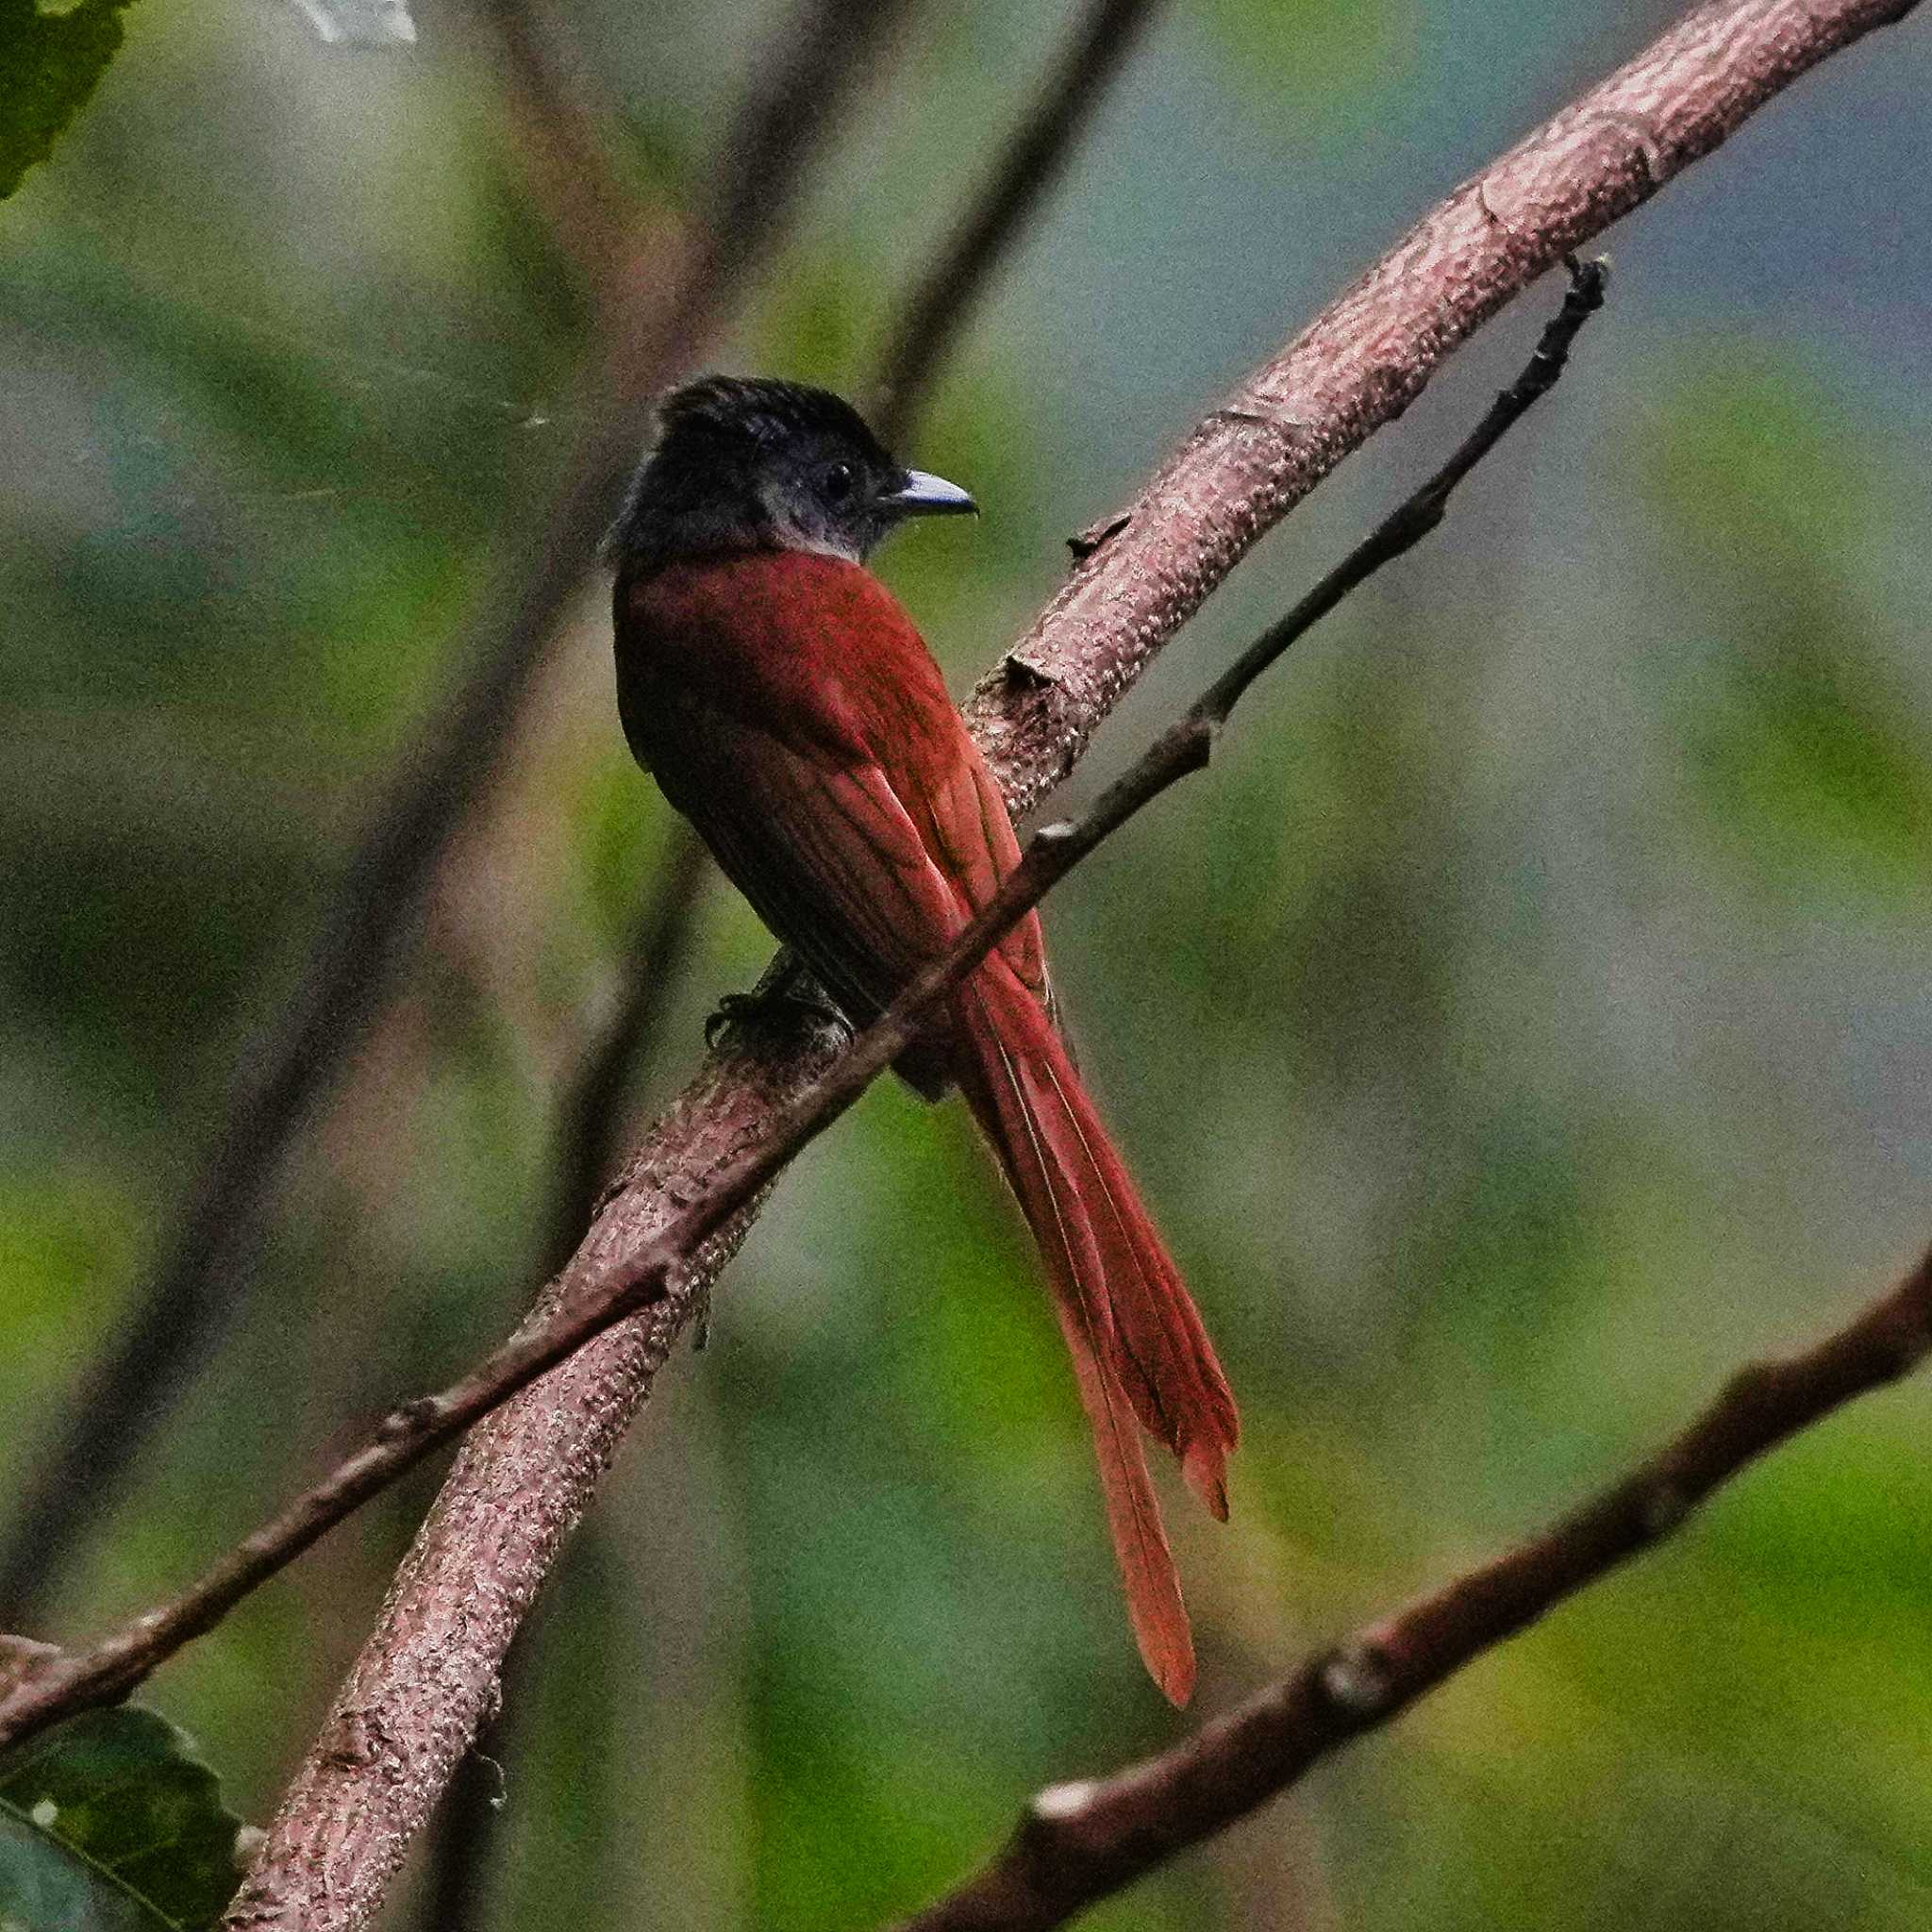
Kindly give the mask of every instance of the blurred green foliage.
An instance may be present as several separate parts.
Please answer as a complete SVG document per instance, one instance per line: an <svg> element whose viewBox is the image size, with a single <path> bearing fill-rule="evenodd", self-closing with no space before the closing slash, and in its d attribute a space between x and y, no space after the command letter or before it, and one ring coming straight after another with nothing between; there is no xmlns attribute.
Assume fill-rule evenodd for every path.
<svg viewBox="0 0 1932 1932"><path fill-rule="evenodd" d="M1543 1520L1644 1452L1740 1361L1840 1320L1931 1229L1924 342L1932 185L1907 161L1928 76L1923 33L1833 65L1617 237L1612 308L1553 400L1470 489L1447 530L1301 646L1252 698L1211 770L1124 833L1047 911L1082 1063L1193 1282L1245 1407L1233 1521L1173 1523L1204 1655L1201 1711ZM212 1129L229 1069L284 999L355 836L410 729L439 703L466 615L488 593L577 425L558 419L584 325L558 253L525 203L489 43L425 12L407 58L330 54L290 8L242 16L151 0L97 104L5 209L14 271L0 284L0 1494L32 1454L82 1360L121 1315ZM712 1346L669 1372L588 1533L548 1596L504 1763L489 1925L865 1924L935 1891L1000 1838L1023 1794L1178 1736L1124 1633L1075 1405L1032 1259L960 1113L882 1089L798 1164L719 1301ZM1751 1473L1669 1547L1323 1770L1290 1803L1092 1916L1101 1927L1916 1927L1932 1903L1923 1740L1932 1731L1924 1391L1866 1403ZM958 689L1061 580L1063 538L1115 505L1160 451L1263 352L1490 149L1628 50L1656 24L1655 8L1523 21L1460 1L1174 9L1101 118L1091 145L994 293L908 453L972 485L988 512L977 526L918 529L883 559ZM220 1355L173 1415L138 1489L66 1575L46 1638L95 1630L152 1599L235 1536L400 1395L453 1371L501 1332L535 1283L550 1219L553 1113L669 828L624 753L611 705L601 581L575 610L486 809L446 867L396 1007L351 1069L278 1199ZM864 388L887 319L1061 23L1015 0L943 17L909 36L812 199L796 246L710 359ZM266 1816L377 1604L433 1473L344 1529L156 1680L153 1695L205 1740L242 1810ZM1541 308L1504 320L1193 622L1073 784L1084 796L1451 442L1522 361ZM691 192L773 7L585 8L586 69L621 105L622 166L653 198ZM721 991L747 986L769 954L750 913L722 887L706 897L695 961L666 992L638 1112L669 1096Z"/></svg>
<svg viewBox="0 0 1932 1932"><path fill-rule="evenodd" d="M1838 422L1829 401L1796 369L1750 367L1688 375L1681 387L1653 487L1665 520L1682 545L1686 564L1728 606L1723 641L1708 642L1687 662L1681 707L1688 765L1707 806L1709 826L1740 868L1767 891L1809 893L1836 905L1854 892L1894 907L1923 882L1932 800L1924 737L1905 680L1886 677L1857 647L1857 537L1883 514L1885 487L1869 456Z"/></svg>
<svg viewBox="0 0 1932 1932"><path fill-rule="evenodd" d="M28 168L46 158L58 137L92 94L123 41L122 12L129 0L74 0L67 6L46 6L40 0L0 0L0 201L12 192Z"/></svg>
<svg viewBox="0 0 1932 1932"><path fill-rule="evenodd" d="M1250 93L1262 112L1305 140L1309 121L1357 124L1375 113L1413 68L1420 36L1419 0L1210 0L1203 11L1212 32L1221 40L1228 83Z"/></svg>

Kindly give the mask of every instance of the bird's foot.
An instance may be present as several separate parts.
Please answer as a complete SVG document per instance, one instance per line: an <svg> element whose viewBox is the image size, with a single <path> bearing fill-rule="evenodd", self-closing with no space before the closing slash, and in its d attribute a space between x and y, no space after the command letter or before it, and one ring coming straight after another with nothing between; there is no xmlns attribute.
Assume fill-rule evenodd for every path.
<svg viewBox="0 0 1932 1932"><path fill-rule="evenodd" d="M705 1024L707 1047L715 1050L727 1031L791 1037L803 1032L834 1028L845 1033L850 1028L842 1013L822 994L804 981L780 981L752 992L725 995Z"/></svg>

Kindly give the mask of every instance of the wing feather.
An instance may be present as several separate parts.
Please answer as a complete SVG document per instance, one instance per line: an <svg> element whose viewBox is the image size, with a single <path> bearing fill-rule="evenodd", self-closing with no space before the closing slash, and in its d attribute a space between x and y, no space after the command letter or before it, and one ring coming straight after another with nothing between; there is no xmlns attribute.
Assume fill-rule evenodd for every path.
<svg viewBox="0 0 1932 1932"><path fill-rule="evenodd" d="M799 952L856 1021L873 1017L923 964L940 952L1017 861L1019 851L997 791L916 631L883 587L858 567L798 555L688 572L667 571L632 593L619 627L625 731L671 801L708 841L730 877L775 933ZM1037 923L1029 915L1000 946L1023 981L1044 995L1045 973ZM800 634L798 612L814 613L810 634Z"/></svg>

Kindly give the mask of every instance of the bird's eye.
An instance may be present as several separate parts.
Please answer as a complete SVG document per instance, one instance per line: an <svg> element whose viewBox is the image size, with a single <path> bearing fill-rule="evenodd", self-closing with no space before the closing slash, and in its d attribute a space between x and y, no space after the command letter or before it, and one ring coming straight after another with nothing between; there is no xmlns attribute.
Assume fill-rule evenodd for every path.
<svg viewBox="0 0 1932 1932"><path fill-rule="evenodd" d="M850 495L856 479L853 465L840 461L828 467L822 476L822 490L826 500L835 503L843 501Z"/></svg>

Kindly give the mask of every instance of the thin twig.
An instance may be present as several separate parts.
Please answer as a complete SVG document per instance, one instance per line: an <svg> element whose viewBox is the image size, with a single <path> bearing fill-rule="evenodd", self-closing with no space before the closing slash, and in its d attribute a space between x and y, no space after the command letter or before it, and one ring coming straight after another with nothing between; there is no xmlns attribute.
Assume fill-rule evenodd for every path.
<svg viewBox="0 0 1932 1932"><path fill-rule="evenodd" d="M1245 552L1371 433L1409 408L1451 352L1547 269L1657 194L1681 171L1716 151L1750 116L1831 55L1917 10L1913 0L1706 0L1629 61L1454 191L1280 353L1253 373L1190 437L1125 508L1103 520L1069 582L961 708L996 767L1017 776L1008 801L1016 818L1027 812L1073 769L1098 721ZM1117 642L1111 651L1093 649L1096 629Z"/></svg>
<svg viewBox="0 0 1932 1932"><path fill-rule="evenodd" d="M1077 820L1044 826L1030 837L1019 864L941 957L924 967L874 1023L793 1101L777 1123L677 1216L646 1252L541 1320L532 1320L457 1384L395 1409L371 1440L175 1600L93 1649L43 1666L0 1705L0 1747L30 1735L69 1711L120 1696L374 1493L606 1329L658 1301L712 1236L766 1191L803 1145L839 1118L917 1036L931 1007L956 989L1008 929L1110 834L1183 776L1207 765L1213 741L1244 691L1302 635L1375 570L1411 547L1440 522L1452 490L1561 374L1570 343L1600 301L1605 272L1591 262L1574 269L1572 289L1521 378L1502 394L1452 458L1280 621L1267 629L1221 679Z"/></svg>
<svg viewBox="0 0 1932 1932"><path fill-rule="evenodd" d="M480 608L462 655L471 668L400 763L278 1023L241 1057L220 1131L132 1315L75 1385L60 1436L26 1476L0 1558L0 1624L36 1624L58 1563L108 1507L175 1387L208 1352L246 1294L242 1264L291 1145L387 992L400 950L441 858L489 780L560 609L580 580L641 441L647 405L718 323L785 232L808 164L907 0L804 0L775 57L764 68L724 142L707 213L682 253L628 278L625 300L608 306L602 368L588 374L570 419L591 424L547 516L517 518L541 532Z"/></svg>
<svg viewBox="0 0 1932 1932"><path fill-rule="evenodd" d="M1012 812L1025 812L1079 759L1094 730L1165 642L1256 541L1375 429L1402 413L1455 348L1556 260L1641 204L1819 62L1911 9L1911 0L1710 0L1441 203L1308 328L1262 364L1159 471L965 708ZM231 1923L342 1932L365 1926L492 1698L501 1657L677 1339L749 1228L749 1208L712 1239L659 1309L618 1327L471 1433L329 1717L292 1780ZM691 1197L770 1124L830 1057L828 1039L777 1036L725 1042L645 1137L570 1267L539 1302L546 1311L646 1251Z"/></svg>
<svg viewBox="0 0 1932 1932"><path fill-rule="evenodd" d="M881 374L874 389L874 425L888 448L898 448L931 387L933 375L956 344L998 264L1062 173L1110 84L1122 70L1162 0L1090 0L1079 25L986 180L970 199L957 226L898 316L880 361Z"/></svg>
<svg viewBox="0 0 1932 1932"><path fill-rule="evenodd" d="M1445 464L1278 621L1264 631L1156 743L1076 820L1041 828L1028 842L1020 864L980 912L974 925L992 928L987 944L1113 831L1180 778L1208 764L1214 743L1241 696L1295 641L1376 571L1412 547L1441 523L1453 491L1528 408L1559 379L1575 335L1601 304L1608 272L1602 262L1572 263L1572 284L1557 316L1547 325L1527 366Z"/></svg>
<svg viewBox="0 0 1932 1932"><path fill-rule="evenodd" d="M1060 1785L1034 1797L1008 1845L964 1886L903 1923L898 1932L1046 1932L1285 1790L1342 1744L1389 1723L1418 1698L1674 1531L1698 1504L1759 1457L1858 1396L1901 1379L1932 1353L1932 1252L1897 1286L1808 1351L1739 1371L1707 1409L1649 1462L1541 1534L1305 1661L1297 1670L1159 1757L1105 1779Z"/></svg>

